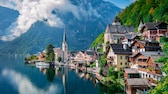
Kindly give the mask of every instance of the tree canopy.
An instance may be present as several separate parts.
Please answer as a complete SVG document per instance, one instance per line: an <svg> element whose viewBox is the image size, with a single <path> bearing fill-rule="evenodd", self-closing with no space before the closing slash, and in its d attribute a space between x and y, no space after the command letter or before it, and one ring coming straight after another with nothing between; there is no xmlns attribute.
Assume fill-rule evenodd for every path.
<svg viewBox="0 0 168 94"><path fill-rule="evenodd" d="M126 7L123 11L118 14L119 19L121 20L122 24L127 25L131 25L135 27L138 27L140 20L143 20L145 22L158 21L162 21L168 23L168 5L167 7L168 3L168 0L136 0L136 2L131 4L130 6Z"/></svg>
<svg viewBox="0 0 168 94"><path fill-rule="evenodd" d="M49 61L54 61L55 60L55 56L53 48L54 48L52 44L49 44L46 48L46 60Z"/></svg>

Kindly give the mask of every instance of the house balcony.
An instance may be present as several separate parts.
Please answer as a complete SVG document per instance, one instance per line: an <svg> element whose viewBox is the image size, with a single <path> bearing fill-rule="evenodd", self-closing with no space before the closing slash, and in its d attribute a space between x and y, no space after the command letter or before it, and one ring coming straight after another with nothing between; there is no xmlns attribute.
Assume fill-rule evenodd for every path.
<svg viewBox="0 0 168 94"><path fill-rule="evenodd" d="M147 66L147 63L145 62L137 62L135 63L141 66Z"/></svg>
<svg viewBox="0 0 168 94"><path fill-rule="evenodd" d="M147 72L149 71L145 68L138 68L139 71Z"/></svg>
<svg viewBox="0 0 168 94"><path fill-rule="evenodd" d="M148 70L148 73L151 74L162 74L161 70Z"/></svg>

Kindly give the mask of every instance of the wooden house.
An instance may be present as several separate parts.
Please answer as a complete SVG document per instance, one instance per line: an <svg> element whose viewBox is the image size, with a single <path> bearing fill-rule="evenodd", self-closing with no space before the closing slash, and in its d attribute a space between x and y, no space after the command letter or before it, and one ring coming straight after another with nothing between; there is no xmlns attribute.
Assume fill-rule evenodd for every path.
<svg viewBox="0 0 168 94"><path fill-rule="evenodd" d="M161 37L164 36L168 37L167 34L167 24L163 22L146 22L148 23L144 23L142 26L142 23L140 27L141 27L139 30L142 34L143 39L148 40L152 41L150 40L156 40L160 42Z"/></svg>
<svg viewBox="0 0 168 94"><path fill-rule="evenodd" d="M141 41L143 40L136 40L138 39L134 40L135 41L131 44L132 50L132 52L135 53L149 51L161 51L161 46L160 48L159 42L149 41L145 40Z"/></svg>
<svg viewBox="0 0 168 94"><path fill-rule="evenodd" d="M156 60L160 57L165 55L164 54L163 52L159 52L153 51L151 52L142 52L138 53L135 55L129 57L129 61L131 61L133 65L132 65L133 67L131 68L135 68L138 69L139 73L140 73L142 78L146 78L152 81L153 81L156 85L158 80L159 82L162 77L163 77L162 75L161 66L158 65L161 65L154 61Z"/></svg>

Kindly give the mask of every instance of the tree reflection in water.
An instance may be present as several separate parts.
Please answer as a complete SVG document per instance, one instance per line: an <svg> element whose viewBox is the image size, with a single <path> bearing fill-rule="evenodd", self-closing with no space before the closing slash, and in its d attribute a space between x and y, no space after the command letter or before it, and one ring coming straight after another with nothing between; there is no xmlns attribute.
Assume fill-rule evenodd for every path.
<svg viewBox="0 0 168 94"><path fill-rule="evenodd" d="M53 82L55 74L55 69L53 68L48 68L46 72L47 79L49 82Z"/></svg>

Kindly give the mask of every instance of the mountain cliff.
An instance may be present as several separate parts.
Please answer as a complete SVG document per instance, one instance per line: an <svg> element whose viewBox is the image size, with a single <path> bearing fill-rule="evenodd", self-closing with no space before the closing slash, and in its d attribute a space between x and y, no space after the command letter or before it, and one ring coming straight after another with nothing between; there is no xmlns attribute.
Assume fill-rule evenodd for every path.
<svg viewBox="0 0 168 94"><path fill-rule="evenodd" d="M51 13L56 14L57 14L65 24L67 35L67 41L69 48L69 50L83 50L88 49L91 43L105 28L107 24L111 23L113 19L121 9L116 6L115 5L108 2L106 2L102 0L71 0L71 3L77 6L79 6L86 10L94 10L98 16L94 16L90 14L84 15L78 19L71 13L64 13L60 11L54 11ZM29 53L31 54L40 51L44 50L45 46L50 43L54 45L56 47L61 47L63 32L64 28L51 27L45 24L44 22L39 21L34 24L31 27L27 32L23 34L19 37L10 42L8 42L0 46L0 50L1 54L4 53ZM11 22L17 19L18 14L19 15L16 11L12 10L9 11L12 11L8 13L7 12L8 16L3 16L3 18L0 17L0 20L9 20L9 23L5 23L6 26L10 26ZM1 32L2 36L4 32L7 27L4 27L1 22L0 25L0 29L2 33ZM0 12L5 15L7 9L2 10L0 6ZM12 17L12 19L8 18Z"/></svg>
<svg viewBox="0 0 168 94"><path fill-rule="evenodd" d="M51 13L56 14L57 14L65 24L67 35L67 41L69 48L69 50L81 50L88 49L91 43L105 28L107 24L111 23L114 17L121 9L116 6L115 5L108 2L105 2L101 0L71 0L71 3L77 6L79 6L86 10L93 10L97 12L94 14L99 16L90 15L92 14L87 13L87 15L83 14L80 15L80 19L78 19L71 13L64 13L60 11L54 11ZM51 27L45 24L44 22L39 21L34 24L31 27L28 31L12 41L2 45L0 47L1 54L4 53L29 53L31 54L40 51L44 50L47 44L51 43L56 47L61 47L62 39L64 28ZM4 25L9 26L9 24L16 19L19 14L15 11L14 10L10 10L7 17L4 16L4 18L0 18L2 20L9 20L9 22L9 23L5 23L3 23ZM4 9L2 10L0 6L0 12L3 14L7 12L5 11L10 9ZM7 27L4 27L1 22L0 28L1 27L2 28L1 31L4 31ZM12 16L12 20L10 17L8 16ZM17 15L13 15L13 13L15 14Z"/></svg>

